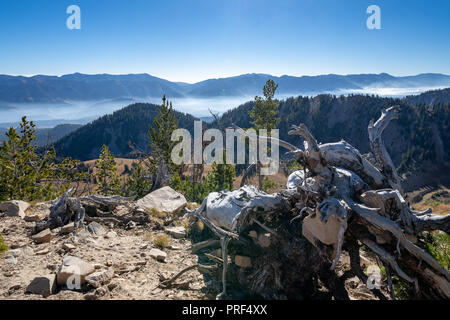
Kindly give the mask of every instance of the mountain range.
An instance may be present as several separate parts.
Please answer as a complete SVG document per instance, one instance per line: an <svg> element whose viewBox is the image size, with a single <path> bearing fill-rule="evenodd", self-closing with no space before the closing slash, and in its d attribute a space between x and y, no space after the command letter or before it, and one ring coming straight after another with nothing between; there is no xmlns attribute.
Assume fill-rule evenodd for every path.
<svg viewBox="0 0 450 320"><path fill-rule="evenodd" d="M191 84L179 82L173 82L146 74L112 75L106 74L91 75L77 73L60 76L37 75L32 77L0 75L0 108L5 109L9 107L8 103L67 103L71 101L88 101L110 99L160 97L164 94L170 98L194 97L199 98L245 96L261 95L261 88L268 79L272 79L279 84L278 94L285 95L290 94L295 95L316 92L323 92L356 91L368 88L415 88L450 87L450 75L431 73L397 77L386 73L376 74L368 74L303 76L299 77L285 75L278 77L265 74L246 74L227 78L211 79Z"/></svg>

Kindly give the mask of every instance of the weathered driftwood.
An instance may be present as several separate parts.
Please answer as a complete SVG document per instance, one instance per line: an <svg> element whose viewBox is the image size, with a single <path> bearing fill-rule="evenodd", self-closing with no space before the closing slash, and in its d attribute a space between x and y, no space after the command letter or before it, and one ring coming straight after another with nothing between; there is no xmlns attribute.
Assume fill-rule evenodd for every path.
<svg viewBox="0 0 450 320"><path fill-rule="evenodd" d="M267 195L253 187L245 186L234 192L213 193L207 197L200 208L191 213L202 220L220 238L223 258L223 291L219 297L226 297L227 245L230 239L249 240L248 230L259 229L259 233L253 231L252 235L268 232L273 235L273 241L267 245L240 247L241 251L252 257L250 266L245 266L247 271L238 271L240 283L246 285L248 289L266 298L298 297L286 278L300 286L297 291L304 292L309 279L317 277L326 282L345 298L333 272L342 251L347 250L350 256L352 272L364 281L368 280L359 267L359 242L374 252L389 269L401 278L414 285L418 293L424 296L450 299L450 273L416 244L419 233L424 231L441 230L448 233L450 228L450 215L442 216L431 215L431 210L420 212L413 211L404 199L399 177L382 140L382 134L390 122L398 117L399 107L392 107L383 111L379 120L370 122L368 129L371 148L376 160L371 162L356 149L344 141L320 145L304 124L293 126L289 134L300 135L304 140L303 151L278 139L279 144L289 150L305 168L288 179L287 189L276 195ZM305 277L300 277L291 269L290 264L303 271ZM392 282L389 274L388 280L392 295ZM315 270L304 271L306 266ZM242 192L247 196L242 199ZM322 257L318 263L317 256ZM301 252L294 251L301 248Z"/></svg>
<svg viewBox="0 0 450 320"><path fill-rule="evenodd" d="M128 203L133 199L117 196L106 196L94 195L79 197L70 197L73 187L65 192L62 196L54 201L51 207L49 216L36 223L35 228L36 233L48 228L52 229L64 226L73 220L74 224L74 232L76 232L80 226L83 226L84 219L89 222L93 221L100 222L126 223L130 221L134 221L143 222L148 219L148 215L144 213L140 213L138 209ZM111 212L119 205L125 206L128 210L128 214L121 216L113 215ZM88 215L88 211L92 216Z"/></svg>

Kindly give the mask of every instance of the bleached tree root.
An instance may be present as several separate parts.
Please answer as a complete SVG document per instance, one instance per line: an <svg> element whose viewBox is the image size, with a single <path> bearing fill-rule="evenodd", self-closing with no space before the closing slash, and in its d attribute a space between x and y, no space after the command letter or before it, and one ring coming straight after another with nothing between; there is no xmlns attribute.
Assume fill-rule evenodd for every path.
<svg viewBox="0 0 450 320"><path fill-rule="evenodd" d="M431 298L450 299L450 273L429 254L417 245L421 232L439 230L450 233L450 215L440 216L431 214L431 210L419 212L412 209L404 199L400 179L383 142L382 135L390 122L398 117L399 108L395 106L384 110L378 121L371 121L368 127L370 144L374 157L362 156L359 151L344 141L319 145L304 123L293 127L289 133L301 136L304 140L304 150L279 140L280 145L289 150L305 168L296 186L280 192L277 196L285 199L289 206L286 210L281 207L274 210L277 197L243 203L240 212L231 213L228 206L221 207L214 202L214 221L228 221L230 214L237 216L238 224L225 224L227 230L214 224L208 215L199 214L209 209L206 199L195 215L220 238L222 250L222 274L223 290L222 295L226 294L226 279L235 280L244 287L264 298L276 299L305 297L306 288L319 279L335 289L338 296L345 298L334 273L342 252L347 250L350 256L351 271L364 282L368 281L360 267L358 240L378 257L387 266L388 284L391 297L395 299L391 271L415 288L417 295ZM239 268L233 262L228 270L227 248L229 239L246 240L246 246L233 241L232 252L248 258L251 264ZM261 232L270 235L270 243L259 241ZM258 235L249 239L249 230ZM259 212L258 217L249 215L248 212ZM234 203L242 203L241 199L235 198ZM300 286L295 289L289 281Z"/></svg>

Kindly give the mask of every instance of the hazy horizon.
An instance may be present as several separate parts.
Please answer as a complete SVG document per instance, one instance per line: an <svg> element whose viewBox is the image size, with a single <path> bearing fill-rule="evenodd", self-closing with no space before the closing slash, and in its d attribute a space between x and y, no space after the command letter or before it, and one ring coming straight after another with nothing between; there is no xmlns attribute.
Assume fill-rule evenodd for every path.
<svg viewBox="0 0 450 320"><path fill-rule="evenodd" d="M11 125L17 125L25 114L29 120L33 120L40 128L53 127L59 124L86 124L104 115L112 113L134 103L149 103L158 105L161 104L161 97L149 97L145 98L135 97L125 97L121 99L109 99L89 101L71 101L67 103L0 103L0 127L5 127ZM174 110L185 113L188 113L196 117L207 117L211 116L209 110L221 114L227 111L235 108L247 102L254 100L254 96L235 96L233 97L195 98L191 97L176 98L166 97L172 102ZM385 97L401 98L410 95L418 94L432 90L443 89L447 87L439 86L441 87L384 88L380 87L370 87L359 90L342 90L330 91L276 94L276 98L280 100L284 100L291 97L304 96L312 97L321 94L346 95L352 94L371 95L377 95Z"/></svg>

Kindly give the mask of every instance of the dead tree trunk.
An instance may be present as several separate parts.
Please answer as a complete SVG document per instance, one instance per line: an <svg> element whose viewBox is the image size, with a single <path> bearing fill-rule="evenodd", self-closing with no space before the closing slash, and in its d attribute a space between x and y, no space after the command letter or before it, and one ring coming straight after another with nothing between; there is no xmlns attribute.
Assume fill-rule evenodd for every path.
<svg viewBox="0 0 450 320"><path fill-rule="evenodd" d="M411 209L404 199L399 177L382 140L382 134L391 120L396 119L399 107L392 107L385 110L378 121L371 121L368 128L371 148L378 163L374 165L361 155L359 151L344 141L337 143L319 145L305 125L294 126L289 133L299 135L304 139L304 151L284 142L279 143L291 151L306 168L297 180L297 187L282 191L277 195L267 195L256 189L251 189L247 186L231 193L211 193L199 209L192 213L199 218L221 238L224 266L222 279L224 288L221 297L225 296L227 279L233 279L252 292L266 298L290 298L313 297L317 292L307 290L317 285L317 279L335 289L344 299L342 284L337 280L334 269L343 251L348 251L355 274L364 281L368 280L360 269L358 259L359 243L371 250L397 276L413 285L419 296L450 299L450 273L431 256L417 245L417 237L424 231L441 230L448 233L450 226L450 215L442 216L431 215L431 211L417 212ZM231 266L227 266L227 242L231 239L229 251L233 257Z"/></svg>

